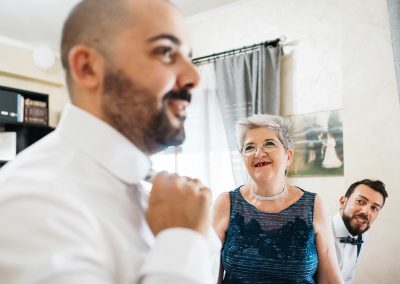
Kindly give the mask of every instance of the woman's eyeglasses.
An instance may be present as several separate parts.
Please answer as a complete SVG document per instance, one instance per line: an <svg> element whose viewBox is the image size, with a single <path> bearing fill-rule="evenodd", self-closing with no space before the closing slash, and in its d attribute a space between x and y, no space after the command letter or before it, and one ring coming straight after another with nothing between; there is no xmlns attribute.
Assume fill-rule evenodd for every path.
<svg viewBox="0 0 400 284"><path fill-rule="evenodd" d="M259 148L260 148L266 153L270 153L275 151L279 146L279 142L274 140L266 140L260 145L256 145L251 143L249 144L244 145L241 150L241 154L244 156L248 156L255 155Z"/></svg>

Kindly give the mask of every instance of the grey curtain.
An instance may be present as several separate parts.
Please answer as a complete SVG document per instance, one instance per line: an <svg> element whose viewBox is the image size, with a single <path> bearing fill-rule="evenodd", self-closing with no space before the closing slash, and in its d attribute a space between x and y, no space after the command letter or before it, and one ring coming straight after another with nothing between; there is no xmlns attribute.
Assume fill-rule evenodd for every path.
<svg viewBox="0 0 400 284"><path fill-rule="evenodd" d="M229 58L218 59L215 63L215 69L217 85L217 94L220 104L226 133L225 133L231 155L233 174L235 180L235 184L239 185L247 181L247 176L244 172L235 130L237 121L256 113L279 114L280 108L280 58L282 54L282 49L280 45L263 47L249 53L245 53L228 57Z"/></svg>
<svg viewBox="0 0 400 284"><path fill-rule="evenodd" d="M387 3L388 3L388 7L390 26L391 30L393 50L395 63L395 67L397 78L397 82L399 98L400 100L400 0L388 0Z"/></svg>

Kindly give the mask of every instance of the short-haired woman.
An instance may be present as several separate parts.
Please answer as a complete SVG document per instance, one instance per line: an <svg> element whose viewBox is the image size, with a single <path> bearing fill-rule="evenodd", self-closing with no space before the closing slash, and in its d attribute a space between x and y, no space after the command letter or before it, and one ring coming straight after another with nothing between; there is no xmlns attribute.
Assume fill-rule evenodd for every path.
<svg viewBox="0 0 400 284"><path fill-rule="evenodd" d="M293 143L289 136L287 123L282 117L271 115L254 115L238 123L238 136L244 164L250 178L250 182L237 188L230 192L222 193L216 201L214 209L214 227L223 243L221 255L221 272L219 283L233 283L237 284L248 283L254 284L261 283L342 283L338 265L336 261L335 249L328 217L324 211L320 199L317 195L286 183L285 177L293 158Z"/></svg>

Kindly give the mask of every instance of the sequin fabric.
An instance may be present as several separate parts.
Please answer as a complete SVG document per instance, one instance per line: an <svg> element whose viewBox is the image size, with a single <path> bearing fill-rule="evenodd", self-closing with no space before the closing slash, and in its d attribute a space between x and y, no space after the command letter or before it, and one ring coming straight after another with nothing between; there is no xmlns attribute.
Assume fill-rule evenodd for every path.
<svg viewBox="0 0 400 284"><path fill-rule="evenodd" d="M315 193L305 191L299 200L287 208L278 213L268 213L260 211L246 201L240 193L240 187L230 192L231 211L230 216L230 223L227 229L225 240L222 250L222 262L225 272L223 283L247 284L269 283L273 284L288 283L315 283L314 277L317 269L318 262L313 225L313 218Z"/></svg>

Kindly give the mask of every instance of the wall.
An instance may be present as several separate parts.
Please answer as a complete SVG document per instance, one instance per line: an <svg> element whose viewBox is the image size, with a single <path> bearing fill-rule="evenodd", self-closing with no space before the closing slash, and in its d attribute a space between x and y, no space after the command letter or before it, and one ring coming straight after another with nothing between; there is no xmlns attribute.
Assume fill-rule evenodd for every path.
<svg viewBox="0 0 400 284"><path fill-rule="evenodd" d="M64 74L58 57L54 66L49 70L45 71L40 69L33 64L32 55L32 49L28 46L2 38L0 38L0 52L1 56L0 65L0 85L10 87L42 93L49 94L49 122L51 126L56 126L61 112L65 103L69 101L68 96L64 81Z"/></svg>
<svg viewBox="0 0 400 284"><path fill-rule="evenodd" d="M382 179L386 183L389 194L389 199L369 234L368 245L358 270L354 283L397 283L400 276L400 242L396 238L400 228L400 224L396 216L396 204L400 202L399 179L395 173L400 167L400 106L396 87L393 57L390 39L386 1L382 0L324 0L320 1L310 0L248 0L188 18L194 49L194 57L197 57L257 43L285 35L288 43L284 48L286 55L283 60L283 81L282 92L285 99L282 106L282 114L297 114L337 109L343 109L345 165L345 177L317 178L303 178L291 179L292 183L320 194L330 215L338 210L338 198L352 182L366 177Z"/></svg>

